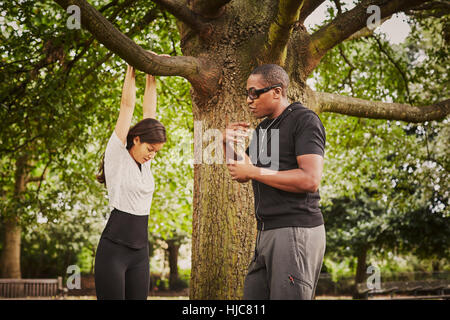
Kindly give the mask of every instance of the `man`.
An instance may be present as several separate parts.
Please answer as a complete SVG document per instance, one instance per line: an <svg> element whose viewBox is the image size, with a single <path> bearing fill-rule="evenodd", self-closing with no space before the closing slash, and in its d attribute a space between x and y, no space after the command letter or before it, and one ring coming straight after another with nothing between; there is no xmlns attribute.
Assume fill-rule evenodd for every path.
<svg viewBox="0 0 450 320"><path fill-rule="evenodd" d="M313 299L323 260L325 249L325 231L323 219L319 206L320 197L318 190L322 174L325 143L325 130L318 116L312 111L297 103L290 104L287 98L289 78L284 69L277 65L270 64L260 66L253 70L247 81L247 103L254 116L259 119L265 118L257 127L246 153L240 155L242 160L227 159L227 166L232 179L242 183L252 180L255 202L255 211L258 231L254 257L249 267L244 286L244 299ZM227 125L223 148L229 153L230 147L229 143L239 141L245 135L242 131L248 131L249 124L240 122ZM264 154L268 155L263 159Z"/></svg>

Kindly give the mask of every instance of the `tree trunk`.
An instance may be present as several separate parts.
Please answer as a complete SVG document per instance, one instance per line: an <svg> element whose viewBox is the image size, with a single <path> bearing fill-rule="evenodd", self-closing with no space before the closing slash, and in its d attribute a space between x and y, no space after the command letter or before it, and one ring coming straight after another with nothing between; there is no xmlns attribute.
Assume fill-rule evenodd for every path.
<svg viewBox="0 0 450 320"><path fill-rule="evenodd" d="M359 283L363 283L366 279L367 266L366 263L367 252L367 248L363 247L360 251L357 258L357 268L355 278L355 283L353 297L355 299L360 299L363 297L358 294L357 286Z"/></svg>
<svg viewBox="0 0 450 320"><path fill-rule="evenodd" d="M231 180L225 164L207 164L208 157L202 157L202 164L194 164L194 201L193 224L192 247L192 261L190 299L239 299L243 293L243 283L253 250L255 230L255 221L253 205L253 196L250 183L240 184ZM231 96L227 96L226 101L215 107L215 112L201 112L196 108L195 116L196 124L195 131L203 134L203 140L208 129L224 128L226 123L240 119L248 119L241 110L241 118L235 110L236 103ZM206 139L205 149L197 144L193 153L207 156L210 152L214 139ZM222 146L221 141L216 140L217 162L223 161Z"/></svg>
<svg viewBox="0 0 450 320"><path fill-rule="evenodd" d="M17 213L5 212L3 219L5 225L3 249L0 259L0 276L3 278L21 278L20 254L21 246L21 229L19 217ZM23 192L25 191L27 174L27 154L18 157L16 163L15 182L14 197L19 203L23 196Z"/></svg>
<svg viewBox="0 0 450 320"><path fill-rule="evenodd" d="M247 2L234 2L227 7L227 12L216 21L215 30L220 30L221 34L215 37L215 41L208 42L193 38L192 32L183 25L179 24L183 55L195 56L213 62L221 68L217 71L219 80L207 73L195 82L191 91L194 120L194 183L191 279L190 284L190 299L240 299L243 294L243 286L248 267L253 254L256 232L256 221L254 213L254 200L251 182L243 183L232 181L225 163L222 148L222 137L219 131L224 129L230 122L250 122L253 129L263 119L256 119L249 113L245 92L247 78L254 67L268 59L262 52L267 31L270 25L270 17L276 14L276 7L262 4L255 15L254 4ZM290 91L290 98L297 99L305 94L305 86L293 85ZM295 67L292 60L286 70L296 82L302 74ZM202 89L208 88L208 82L218 82L218 87L206 95ZM261 53L255 55L255 50ZM254 57L259 57L257 62Z"/></svg>
<svg viewBox="0 0 450 320"><path fill-rule="evenodd" d="M433 274L438 274L440 271L440 261L438 260L433 260L432 263L432 270Z"/></svg>
<svg viewBox="0 0 450 320"><path fill-rule="evenodd" d="M20 254L21 232L21 228L16 221L12 220L7 220L4 225L5 229L4 240L4 246L1 257L0 262L1 267L1 271L0 278L14 278L21 279L20 260Z"/></svg>
<svg viewBox="0 0 450 320"><path fill-rule="evenodd" d="M178 258L180 245L178 241L171 240L165 241L168 245L168 257L170 273L169 274L169 286L170 290L176 290L177 288L177 283L179 279L178 268Z"/></svg>

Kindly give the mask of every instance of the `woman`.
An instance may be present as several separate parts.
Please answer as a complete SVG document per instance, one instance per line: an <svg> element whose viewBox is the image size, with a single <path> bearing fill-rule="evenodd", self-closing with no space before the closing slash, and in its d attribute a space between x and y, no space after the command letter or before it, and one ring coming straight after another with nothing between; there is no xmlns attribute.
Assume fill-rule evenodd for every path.
<svg viewBox="0 0 450 320"><path fill-rule="evenodd" d="M101 183L105 183L108 191L109 205L111 213L98 245L95 261L95 282L97 299L147 299L150 279L149 270L148 235L148 219L154 188L154 181L150 166L150 161L161 148L166 140L165 127L155 119L156 113L156 79L152 76L147 74L143 103L143 113L144 119L130 129L136 98L135 75L134 67L128 66L123 88L119 116L114 130L108 142L99 174L97 178Z"/></svg>

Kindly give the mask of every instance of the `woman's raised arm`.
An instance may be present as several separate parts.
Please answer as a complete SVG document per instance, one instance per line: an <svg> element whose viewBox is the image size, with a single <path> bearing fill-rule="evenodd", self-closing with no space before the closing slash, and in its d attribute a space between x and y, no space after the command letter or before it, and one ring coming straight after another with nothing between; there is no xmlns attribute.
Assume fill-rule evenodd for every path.
<svg viewBox="0 0 450 320"><path fill-rule="evenodd" d="M152 75L147 74L146 77L146 83L143 100L143 117L144 119L149 118L156 118L157 95L156 92L156 80L154 76Z"/></svg>
<svg viewBox="0 0 450 320"><path fill-rule="evenodd" d="M121 103L119 116L115 127L115 131L120 140L125 144L126 143L126 139L131 123L135 105L136 97L135 72L134 68L132 66L128 65L122 92Z"/></svg>
<svg viewBox="0 0 450 320"><path fill-rule="evenodd" d="M144 93L143 102L143 119L150 118L156 118L157 97L156 88L156 80L155 76L147 74L146 77L146 85ZM148 51L150 53L164 57L170 57L170 55L164 54L157 54L149 49Z"/></svg>

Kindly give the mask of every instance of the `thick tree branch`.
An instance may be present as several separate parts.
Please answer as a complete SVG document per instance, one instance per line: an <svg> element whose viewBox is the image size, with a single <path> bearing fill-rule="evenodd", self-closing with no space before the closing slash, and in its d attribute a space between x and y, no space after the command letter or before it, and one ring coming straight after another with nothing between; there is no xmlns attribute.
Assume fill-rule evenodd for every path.
<svg viewBox="0 0 450 320"><path fill-rule="evenodd" d="M359 39L359 38L371 36L374 32L376 28L369 28L369 26L367 26L353 34L348 38L345 40L352 40ZM339 16L340 15L344 12L342 12L342 7L340 3L340 0L333 0L337 8ZM382 18L379 24L380 26L386 21L392 17L392 15Z"/></svg>
<svg viewBox="0 0 450 320"><path fill-rule="evenodd" d="M200 71L200 61L193 57L175 57L167 58L152 54L146 51L125 35L114 27L113 25L85 0L55 0L61 7L65 9L70 5L76 5L80 8L81 14L81 24L94 35L97 40L130 64L137 69L149 74L158 75L175 75L184 77L189 80L197 76Z"/></svg>
<svg viewBox="0 0 450 320"><path fill-rule="evenodd" d="M156 8L152 8L154 9L149 10L139 23L133 26L126 34L129 38L131 38L152 22L156 17L159 10ZM110 51L105 55L105 57L96 62L93 68L91 68L84 73L79 79L78 81L82 81L89 75L97 70L97 68L107 61L111 56L112 58L113 53L114 52Z"/></svg>
<svg viewBox="0 0 450 320"><path fill-rule="evenodd" d="M310 15L326 0L305 0L300 13L299 22L303 24L303 23L309 15Z"/></svg>
<svg viewBox="0 0 450 320"><path fill-rule="evenodd" d="M29 72L24 81L20 85L14 86L0 103L3 103L9 99L13 101L14 94L18 96L23 95L26 89L26 85L31 81L35 79L38 74L40 69L47 67L59 61L67 71L66 76L73 66L88 50L95 39L94 35L85 41L73 44L70 48L77 47L81 48L81 52L76 55L72 60L66 61L66 56L62 47L63 46L54 46L53 43L59 43L65 38L65 35L53 39L51 38L45 41L43 45L43 49L44 57L38 62L30 66L33 68L27 70L23 69L16 72ZM138 0L128 0L116 7L112 14L106 18L110 21L114 21L120 12ZM118 0L114 0L100 9L100 13L118 4ZM149 14L155 15L157 9L153 9L144 17L144 21ZM14 64L23 61L16 61L9 64ZM32 59L28 59L30 62Z"/></svg>
<svg viewBox="0 0 450 320"><path fill-rule="evenodd" d="M397 12L403 11L427 2L428 0L393 0L389 1L385 0L364 0L354 8L337 16L334 20L316 32L311 37L311 41L309 47L310 54L317 64L323 56L332 48L360 30L367 27L367 21L372 13L367 13L367 8L372 5L375 5L379 7L381 12L381 20Z"/></svg>
<svg viewBox="0 0 450 320"><path fill-rule="evenodd" d="M346 39L344 40L349 41L354 40L366 37L372 36L375 33L373 32L377 29L372 29L366 26L362 29L361 29ZM392 17L393 16L389 16L382 19L381 18L380 25L381 25Z"/></svg>
<svg viewBox="0 0 450 320"><path fill-rule="evenodd" d="M426 3L417 7L412 8L404 12L408 15L412 15L421 18L433 17L440 18L450 13L450 1L434 1Z"/></svg>
<svg viewBox="0 0 450 320"><path fill-rule="evenodd" d="M435 120L441 120L450 114L450 99L432 105L419 107L404 104L392 103L388 103L377 101L372 101L356 98L334 94L319 92L314 92L314 101L311 101L319 112L332 112L351 116L367 118L393 120L397 120L416 123Z"/></svg>
<svg viewBox="0 0 450 320"><path fill-rule="evenodd" d="M265 46L265 52L264 57L266 57L266 62L279 64L279 65L283 66L285 62L287 51L287 46L294 24L299 18L300 11L304 1L292 0L279 0L277 14L274 20L270 25Z"/></svg>
<svg viewBox="0 0 450 320"><path fill-rule="evenodd" d="M229 3L232 0L192 0L191 5L194 11L202 16L209 18L215 18L221 15L225 9L225 5Z"/></svg>
<svg viewBox="0 0 450 320"><path fill-rule="evenodd" d="M173 15L179 20L183 22L187 25L197 33L203 38L206 38L212 34L212 28L211 24L205 22L201 16L188 8L184 1L176 0L153 0L153 2L157 4L169 12Z"/></svg>
<svg viewBox="0 0 450 320"><path fill-rule="evenodd" d="M412 8L410 9L416 11L419 10L446 10L447 12L447 14L450 10L450 3L448 0L446 1L432 1L428 3L426 3L417 7Z"/></svg>

